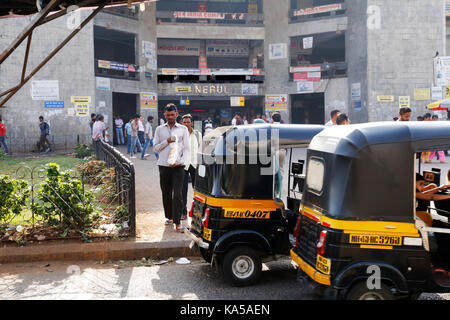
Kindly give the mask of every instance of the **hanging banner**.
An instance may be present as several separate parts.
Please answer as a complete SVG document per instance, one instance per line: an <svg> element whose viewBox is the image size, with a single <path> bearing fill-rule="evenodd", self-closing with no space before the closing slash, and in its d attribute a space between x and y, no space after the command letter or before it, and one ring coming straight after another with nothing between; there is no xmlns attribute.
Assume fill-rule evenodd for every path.
<svg viewBox="0 0 450 320"><path fill-rule="evenodd" d="M274 110L287 109L288 107L288 95L284 94L281 94L277 95L266 95L265 98L265 106L266 110Z"/></svg>
<svg viewBox="0 0 450 320"><path fill-rule="evenodd" d="M158 103L157 94L153 93L140 93L140 104L142 109L157 109L158 107Z"/></svg>
<svg viewBox="0 0 450 320"><path fill-rule="evenodd" d="M302 72L298 73L294 73L293 80L296 81L300 81L317 82L321 81L321 72Z"/></svg>
<svg viewBox="0 0 450 320"><path fill-rule="evenodd" d="M434 75L435 81L434 81L436 86L445 86L450 85L450 57L437 57L435 58L434 59Z"/></svg>
<svg viewBox="0 0 450 320"><path fill-rule="evenodd" d="M314 7L302 9L294 10L293 15L294 17L301 16L311 15L316 14L329 12L341 10L343 9L342 3L335 3L337 4L333 4L327 5Z"/></svg>
<svg viewBox="0 0 450 320"><path fill-rule="evenodd" d="M293 73L310 72L321 72L321 66L299 66L297 67L290 67L290 72Z"/></svg>

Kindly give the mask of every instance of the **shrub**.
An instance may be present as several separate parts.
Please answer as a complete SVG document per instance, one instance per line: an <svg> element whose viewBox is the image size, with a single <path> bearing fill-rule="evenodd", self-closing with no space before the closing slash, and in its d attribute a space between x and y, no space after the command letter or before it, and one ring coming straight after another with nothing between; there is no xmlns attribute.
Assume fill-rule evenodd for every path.
<svg viewBox="0 0 450 320"><path fill-rule="evenodd" d="M64 230L63 234L67 234L67 232L71 230L80 234L84 240L88 240L86 234L92 228L93 196L89 193L84 193L81 180L71 177L68 172L60 172L57 164L51 163L47 165L46 176L46 180L40 185L41 187L38 193L38 202L33 208L36 215L42 217L48 224L60 226Z"/></svg>
<svg viewBox="0 0 450 320"><path fill-rule="evenodd" d="M6 175L0 175L0 223L6 223L10 221L15 216L21 213L22 209L26 205L31 192L29 188L29 185L26 181L13 179Z"/></svg>
<svg viewBox="0 0 450 320"><path fill-rule="evenodd" d="M92 144L83 144L77 143L77 145L74 150L74 153L77 158L83 158L91 156L93 153L94 152Z"/></svg>
<svg viewBox="0 0 450 320"><path fill-rule="evenodd" d="M101 182L102 177L101 172L106 169L106 163L103 161L96 160L92 160L84 163L81 163L77 168L78 173L80 174L83 179L84 182L96 185L100 184Z"/></svg>

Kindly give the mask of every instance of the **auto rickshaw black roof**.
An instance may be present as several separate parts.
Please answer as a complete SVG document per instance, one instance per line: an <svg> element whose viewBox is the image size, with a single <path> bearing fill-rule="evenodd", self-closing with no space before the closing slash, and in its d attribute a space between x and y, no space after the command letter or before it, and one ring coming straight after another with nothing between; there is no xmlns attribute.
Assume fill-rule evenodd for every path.
<svg viewBox="0 0 450 320"><path fill-rule="evenodd" d="M324 126L318 125L257 124L232 126L218 128L205 135L201 152L199 152L198 164L200 164L195 181L195 189L200 192L217 198L250 199L273 199L274 172L271 159L276 151L283 149L307 147L314 136L323 130ZM258 157L248 157L256 154L259 151ZM228 161L227 156L231 156L232 161Z"/></svg>
<svg viewBox="0 0 450 320"><path fill-rule="evenodd" d="M414 216L414 183L415 179L414 170L415 161L414 154L421 151L442 150L450 149L450 122L440 121L432 122L383 122L331 127L323 131L313 138L308 149L308 162L313 158L324 163L323 190L310 190L308 183L308 177L314 173L307 169L306 191L303 200L305 205L321 209L325 215L335 219L378 220L413 222Z"/></svg>
<svg viewBox="0 0 450 320"><path fill-rule="evenodd" d="M247 155L256 149L256 143L260 146L267 144L268 147L275 143L274 147L277 149L286 149L307 147L311 141L311 139L325 128L323 125L306 125L284 124L252 124L248 125L230 126L217 128L204 137L202 151L203 154L217 156L225 154L225 146L228 152L234 154L238 153L239 147L243 146Z"/></svg>

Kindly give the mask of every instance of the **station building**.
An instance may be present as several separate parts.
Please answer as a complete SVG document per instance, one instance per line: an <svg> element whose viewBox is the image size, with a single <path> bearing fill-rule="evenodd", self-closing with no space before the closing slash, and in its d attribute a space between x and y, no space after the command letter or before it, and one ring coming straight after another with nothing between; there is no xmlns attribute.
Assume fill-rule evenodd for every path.
<svg viewBox="0 0 450 320"><path fill-rule="evenodd" d="M426 113L425 106L438 97L433 57L450 55L447 37L446 14L450 9L445 0L426 1L414 0L383 1L379 0L166 0L138 5L105 8L0 110L9 132L9 144L13 152L30 152L38 138L38 117L42 114L52 127L52 137L56 148L72 146L78 141L90 141L89 114L102 113L112 129L114 115L118 114L126 121L136 113L161 119L164 105L175 103L183 114L192 113L199 129L203 120L210 116L217 125L229 124L233 115L238 112L249 117L278 110L286 123L322 124L328 121L332 110L337 109L348 114L353 123L373 121L391 121L398 113L399 105L410 105L414 117ZM78 16L61 17L40 27L33 35L29 68L37 65L71 30L71 19L87 17L91 10L74 11ZM23 45L0 66L0 93L10 88L19 81L25 49ZM0 51L7 47L33 17L0 19ZM446 86L441 86L442 99L446 97Z"/></svg>

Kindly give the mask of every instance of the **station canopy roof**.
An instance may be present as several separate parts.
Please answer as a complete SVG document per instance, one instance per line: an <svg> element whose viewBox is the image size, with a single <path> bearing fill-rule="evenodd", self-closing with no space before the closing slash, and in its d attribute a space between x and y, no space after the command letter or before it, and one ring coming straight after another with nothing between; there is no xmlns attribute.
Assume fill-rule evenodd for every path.
<svg viewBox="0 0 450 320"><path fill-rule="evenodd" d="M29 15L34 14L45 8L52 0L0 0L0 17L3 17L19 15ZM63 8L66 8L72 5L76 5L81 8L85 7L96 7L104 3L106 0L62 0L58 6L55 10L59 10ZM108 0L107 6L120 5L127 4L130 2L127 0ZM133 0L129 3L150 2L154 2L158 0Z"/></svg>

